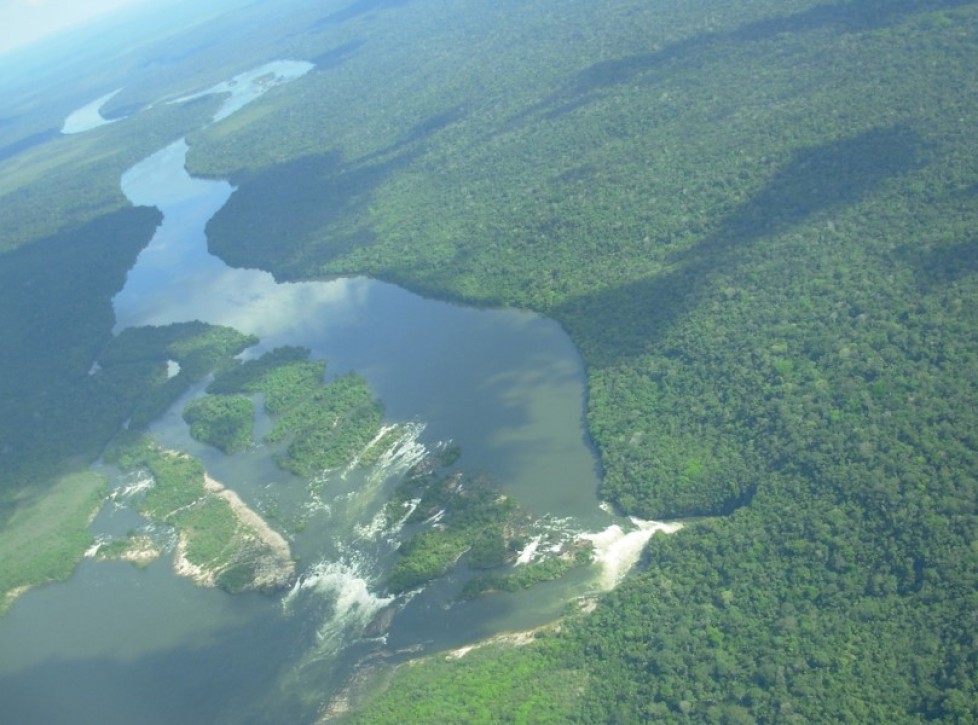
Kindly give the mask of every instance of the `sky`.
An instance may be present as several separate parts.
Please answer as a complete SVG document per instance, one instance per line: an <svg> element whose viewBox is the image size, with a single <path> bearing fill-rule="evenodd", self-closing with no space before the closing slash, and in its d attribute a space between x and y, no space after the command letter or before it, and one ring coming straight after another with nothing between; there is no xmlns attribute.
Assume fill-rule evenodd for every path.
<svg viewBox="0 0 978 725"><path fill-rule="evenodd" d="M56 33L84 23L114 10L144 2L146 0L0 0L0 54L4 53Z"/></svg>

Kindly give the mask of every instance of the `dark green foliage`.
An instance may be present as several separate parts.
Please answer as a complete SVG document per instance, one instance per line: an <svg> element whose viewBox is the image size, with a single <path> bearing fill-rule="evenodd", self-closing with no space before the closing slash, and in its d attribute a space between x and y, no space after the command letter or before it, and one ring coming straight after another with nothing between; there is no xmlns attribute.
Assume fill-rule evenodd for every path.
<svg viewBox="0 0 978 725"><path fill-rule="evenodd" d="M232 173L254 200L276 169L309 170L310 184L323 191L357 179L317 231L287 216L269 219L269 238L288 240L283 251L243 244L240 231L261 209L226 206L211 225L213 247L244 264L253 258L284 277L369 273L442 298L530 307L557 317L578 344L588 368L588 426L604 465L603 493L626 511L647 516L730 515L672 538L654 536L646 574L630 582L594 613L561 653L592 672L581 720L850 721L974 720L976 644L972 635L978 574L973 544L978 526L978 417L975 233L978 223L977 5L953 0L648 3L617 0L610 3L469 3L434 14L398 7L396 43L345 60L341 73L324 73L269 114L230 133L211 132L190 163L213 174ZM424 70L386 73L411 67L424 37ZM384 77L383 94L362 93L365 85ZM384 112L396 107L399 127Z"/></svg>
<svg viewBox="0 0 978 725"><path fill-rule="evenodd" d="M190 426L191 437L214 446L226 453L231 453L248 447L252 442L252 433L254 421L254 406L249 398L242 396L209 395L190 401L183 409L183 418Z"/></svg>
<svg viewBox="0 0 978 725"><path fill-rule="evenodd" d="M500 566L506 563L507 558L510 554L510 550L507 544L505 532L501 522L494 525L485 527L478 531L471 541L468 557L469 566L479 569L488 569Z"/></svg>
<svg viewBox="0 0 978 725"><path fill-rule="evenodd" d="M0 424L0 486L9 491L54 474L62 460L79 455L91 461L128 414L129 400L119 401L114 391L104 389L101 378L87 375L103 346L111 339L112 316L111 295L123 286L125 273L159 221L158 211L146 209L123 210L87 225L0 256L0 334L6 342L0 348L0 398L4 412Z"/></svg>
<svg viewBox="0 0 978 725"><path fill-rule="evenodd" d="M395 564L387 582L389 592L398 593L411 589L443 575L464 555L466 563L474 569L497 569L507 564L513 557L512 541L523 536L530 522L528 516L510 499L483 477L467 478L461 472L442 477L431 474L406 479L388 502L388 519L398 519L405 503L416 498L419 502L407 520L408 524L432 521L432 526L417 533L400 547L401 556Z"/></svg>
<svg viewBox="0 0 978 725"><path fill-rule="evenodd" d="M554 557L538 562L523 565L506 574L494 573L481 575L467 582L459 597L463 599L471 599L489 593L499 591L513 592L527 589L540 582L558 579L576 565L585 564L586 560L577 561L571 558Z"/></svg>
<svg viewBox="0 0 978 725"><path fill-rule="evenodd" d="M256 572L254 563L249 562L244 562L235 564L224 570L217 576L216 583L218 587L230 593L239 593L252 587L254 582Z"/></svg>
<svg viewBox="0 0 978 725"><path fill-rule="evenodd" d="M343 60L270 97L260 111L199 134L188 163L212 176L231 176L240 190L209 226L212 248L235 263L266 266L282 279L368 273L443 298L535 308L558 318L580 348L588 369L588 427L603 460L604 494L632 514L728 514L672 537L653 537L644 570L559 637L560 646L487 657L479 668L444 669L370 713L396 721L528 719L526 688L542 682L546 697L585 688L579 707L559 715L580 721L883 722L975 720L978 503L977 269L978 5L960 0L819 0L539 2L465 0L454 4L355 2L322 26L311 56ZM31 418L82 409L59 386L49 404L47 373L22 397L9 385L27 441L50 430ZM35 458L76 450L71 426L59 424L57 446L29 449ZM32 321L25 329L53 342L64 330ZM10 427L3 450L21 451L20 427ZM581 673L572 686L533 673ZM70 368L80 376L94 355L80 355ZM22 288L11 302L26 310Z"/></svg>
<svg viewBox="0 0 978 725"><path fill-rule="evenodd" d="M210 325L196 321L156 327L126 328L99 353L98 362L102 369L95 377L104 378L106 385L116 387L116 394L129 396L133 402L130 411L130 427L140 429L162 414L190 386L215 370L232 364L232 357L258 342L257 338L226 327ZM180 365L177 374L169 377L167 363L171 360Z"/></svg>
<svg viewBox="0 0 978 725"><path fill-rule="evenodd" d="M445 574L449 569L468 548L468 543L463 532L444 529L422 531L417 534L401 547L401 557L397 562L388 578L387 587L391 593L398 594L415 588Z"/></svg>

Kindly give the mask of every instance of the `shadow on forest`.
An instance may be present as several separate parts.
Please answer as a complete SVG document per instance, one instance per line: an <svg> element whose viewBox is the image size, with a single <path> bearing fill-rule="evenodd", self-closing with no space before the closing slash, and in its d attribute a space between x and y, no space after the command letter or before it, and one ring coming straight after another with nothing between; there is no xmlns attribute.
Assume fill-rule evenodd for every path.
<svg viewBox="0 0 978 725"><path fill-rule="evenodd" d="M760 20L730 31L701 34L654 51L597 63L577 73L562 88L515 118L510 126L528 117L539 115L551 119L560 117L594 101L599 93L606 89L631 82L641 75L675 64L685 69L695 68L712 59L710 52L719 43L752 43L766 40L785 33L801 33L819 30L833 30L839 33L865 32L892 25L909 15L971 4L974 0L871 0L867 2L844 2L820 5L797 14Z"/></svg>
<svg viewBox="0 0 978 725"><path fill-rule="evenodd" d="M18 140L0 148L0 162L15 156L24 151L52 140L60 136L60 131L56 129L49 129L44 131L38 132Z"/></svg>
<svg viewBox="0 0 978 725"><path fill-rule="evenodd" d="M84 394L91 377L87 374L100 349L111 336L113 321L112 296L124 286L127 272L159 224L162 215L153 207L129 207L108 214L75 228L4 253L0 267L0 338L10 343L0 348L0 396L6 413L0 420L0 489L53 476L62 459L75 455L94 456L105 441L99 413Z"/></svg>
<svg viewBox="0 0 978 725"><path fill-rule="evenodd" d="M358 39L336 47L310 59L315 64L319 70L324 70L338 67L358 51L367 42L363 39Z"/></svg>
<svg viewBox="0 0 978 725"><path fill-rule="evenodd" d="M270 271L279 282L316 275L321 265L340 258L356 249L370 246L376 241L365 214L374 192L396 172L412 163L423 151L428 138L462 116L459 110L451 109L422 120L391 145L353 160L344 160L337 151L312 155L270 167L239 182L237 190L208 223L206 229L210 251L231 266L256 267Z"/></svg>
<svg viewBox="0 0 978 725"><path fill-rule="evenodd" d="M955 282L968 276L978 273L978 237L951 245L925 251L906 248L899 250L898 256L913 267L918 283L922 291L927 292Z"/></svg>
<svg viewBox="0 0 978 725"><path fill-rule="evenodd" d="M376 11L406 5L414 0L357 0L350 5L323 18L313 25L313 29L317 30L326 26L338 24L348 21L356 17Z"/></svg>
<svg viewBox="0 0 978 725"><path fill-rule="evenodd" d="M587 345L586 356L591 366L610 366L623 357L642 354L659 346L670 328L699 304L715 273L741 265L752 248L763 238L782 233L820 212L856 203L886 179L897 176L917 166L922 144L914 132L901 127L870 130L857 136L800 151L756 196L722 222L718 230L695 245L667 259L668 272L624 286L572 298L558 309L558 318L573 318Z"/></svg>

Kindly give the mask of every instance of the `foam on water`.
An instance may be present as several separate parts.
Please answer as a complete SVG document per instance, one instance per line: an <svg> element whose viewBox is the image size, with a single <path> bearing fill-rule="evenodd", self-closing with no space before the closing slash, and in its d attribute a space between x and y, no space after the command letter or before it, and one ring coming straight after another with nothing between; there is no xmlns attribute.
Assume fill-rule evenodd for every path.
<svg viewBox="0 0 978 725"><path fill-rule="evenodd" d="M535 536L519 554L515 563L516 566L529 564L533 560L542 538L541 536Z"/></svg>
<svg viewBox="0 0 978 725"><path fill-rule="evenodd" d="M600 587L607 592L613 589L637 562L644 547L653 534L657 532L672 533L682 528L682 524L674 522L669 523L663 522L645 521L632 517L631 522L637 528L627 531L617 524L613 524L601 532L584 534L581 538L590 541L594 548L595 561L601 566Z"/></svg>
<svg viewBox="0 0 978 725"><path fill-rule="evenodd" d="M123 505L130 499L135 496L146 492L155 485L155 481L151 475L145 471L138 471L125 478L123 483L112 491L110 497L115 503Z"/></svg>
<svg viewBox="0 0 978 725"><path fill-rule="evenodd" d="M321 561L301 576L282 601L283 611L291 613L299 600L314 596L330 605L330 612L319 625L316 632L318 654L323 655L336 652L352 638L358 637L377 612L392 602L394 597L383 597L371 592L369 577L363 563L346 561Z"/></svg>

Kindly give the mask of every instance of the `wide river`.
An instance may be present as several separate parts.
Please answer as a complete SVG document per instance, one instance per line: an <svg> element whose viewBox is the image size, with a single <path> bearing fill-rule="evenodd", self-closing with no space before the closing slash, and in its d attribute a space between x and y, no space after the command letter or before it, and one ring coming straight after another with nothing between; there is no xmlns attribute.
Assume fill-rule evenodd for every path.
<svg viewBox="0 0 978 725"><path fill-rule="evenodd" d="M461 445L460 468L485 474L548 527L575 536L590 531L610 566L639 549L649 533L599 509L597 464L583 428L585 371L574 347L557 323L523 311L474 309L423 299L400 288L365 278L279 284L266 271L233 269L208 252L204 227L235 190L226 182L191 178L183 168L188 147L182 139L132 167L120 182L132 204L159 207L165 220L141 255L115 299L116 329L197 319L234 327L262 339L249 356L286 344L306 346L327 362L327 377L354 369L368 380L389 421L405 424L406 435L390 456L368 471L333 474L316 488L277 469L263 447L229 457L192 440L179 412L194 390L153 426L153 434L165 444L202 458L210 473L258 510L274 510L300 561L297 587L281 595L235 594L199 587L173 574L169 555L140 570L128 563L85 560L68 582L36 589L22 596L0 622L0 696L4 721L14 723L309 722L363 661L387 661L462 644L502 631L536 626L558 615L568 599L605 587L596 568L521 593L498 595L463 604L452 601L459 583L450 576L411 597L394 600L382 596L381 580L396 556L397 531L383 531L375 518L392 486L415 460L442 441ZM232 94L214 120L225 118L264 90L271 72L279 84L301 76L308 63L271 63L211 90ZM117 534L146 525L120 495L92 523L96 535ZM398 609L385 637L363 629L384 608ZM133 483L106 469L118 488Z"/></svg>

